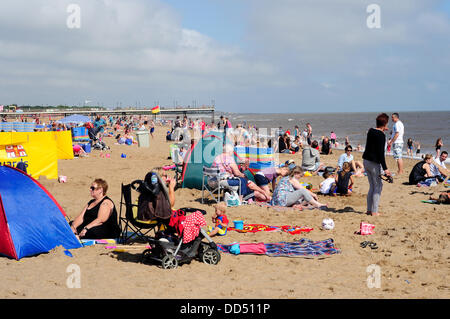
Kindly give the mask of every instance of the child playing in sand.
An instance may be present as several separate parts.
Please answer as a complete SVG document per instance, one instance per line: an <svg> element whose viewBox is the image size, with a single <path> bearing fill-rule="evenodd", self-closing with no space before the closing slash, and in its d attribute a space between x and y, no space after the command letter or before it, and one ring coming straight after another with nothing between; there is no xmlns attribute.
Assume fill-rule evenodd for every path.
<svg viewBox="0 0 450 319"><path fill-rule="evenodd" d="M212 217L213 224L214 223L215 223L215 227L213 229L210 225L209 229L208 234L211 237L216 235L217 234L222 236L226 234L229 222L227 216L225 215L226 211L226 204L223 202L219 202L218 204L214 205L215 211L215 212Z"/></svg>
<svg viewBox="0 0 450 319"><path fill-rule="evenodd" d="M349 162L344 162L342 167L342 171L339 172L335 180L336 182L336 193L346 196L350 196L352 192L353 180L351 169L351 166Z"/></svg>
<svg viewBox="0 0 450 319"><path fill-rule="evenodd" d="M79 157L87 157L88 155L82 147L78 144L74 144L73 146L73 150L74 156Z"/></svg>
<svg viewBox="0 0 450 319"><path fill-rule="evenodd" d="M335 184L335 175L331 173L326 171L322 175L325 180L320 183L320 192L325 195L328 194L330 194L330 191Z"/></svg>

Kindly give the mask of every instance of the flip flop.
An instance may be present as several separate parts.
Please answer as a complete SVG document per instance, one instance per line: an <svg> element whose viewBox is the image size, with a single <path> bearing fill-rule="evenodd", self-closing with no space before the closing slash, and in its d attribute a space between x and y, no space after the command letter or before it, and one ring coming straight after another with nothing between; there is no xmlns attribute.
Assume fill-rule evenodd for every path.
<svg viewBox="0 0 450 319"><path fill-rule="evenodd" d="M376 243L374 242L370 242L368 246L372 249L378 249L378 247Z"/></svg>
<svg viewBox="0 0 450 319"><path fill-rule="evenodd" d="M371 243L369 241L365 241L360 243L361 248L366 248L367 245Z"/></svg>

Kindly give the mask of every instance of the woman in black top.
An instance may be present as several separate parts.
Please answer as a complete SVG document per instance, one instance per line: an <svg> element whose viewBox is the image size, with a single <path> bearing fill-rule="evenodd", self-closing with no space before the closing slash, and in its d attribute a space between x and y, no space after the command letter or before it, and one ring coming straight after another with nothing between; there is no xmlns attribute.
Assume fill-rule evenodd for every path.
<svg viewBox="0 0 450 319"><path fill-rule="evenodd" d="M97 179L90 185L90 193L93 198L84 208L81 214L71 223L71 227L75 235L82 239L105 239L118 238L120 234L120 230L117 219L117 211L111 199L106 196L106 192L108 188L107 182L101 179Z"/></svg>
<svg viewBox="0 0 450 319"><path fill-rule="evenodd" d="M424 181L428 178L434 178L434 175L432 174L430 165L432 164L433 160L433 158L431 154L426 154L423 160L415 164L409 176L409 184L412 185L416 185L420 182Z"/></svg>
<svg viewBox="0 0 450 319"><path fill-rule="evenodd" d="M331 144L329 139L327 138L329 137L325 137L322 141L322 145L321 154L328 155L332 153L331 148Z"/></svg>
<svg viewBox="0 0 450 319"><path fill-rule="evenodd" d="M366 171L369 183L369 191L367 197L367 214L374 216L379 215L378 209L379 201L381 196L382 188L381 170L383 169L385 175L390 176L391 174L387 168L385 158L385 153L386 137L384 132L388 130L387 123L388 125L389 117L386 113L381 113L376 120L376 128L370 128L367 134L366 146L363 154L365 173Z"/></svg>
<svg viewBox="0 0 450 319"><path fill-rule="evenodd" d="M289 153L290 144L288 140L290 139L286 133L285 134L279 137L279 153Z"/></svg>

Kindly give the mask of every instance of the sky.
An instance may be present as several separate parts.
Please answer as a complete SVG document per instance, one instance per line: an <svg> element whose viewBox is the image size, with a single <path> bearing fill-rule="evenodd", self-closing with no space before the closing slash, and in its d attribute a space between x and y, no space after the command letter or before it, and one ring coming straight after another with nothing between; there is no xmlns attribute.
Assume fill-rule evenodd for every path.
<svg viewBox="0 0 450 319"><path fill-rule="evenodd" d="M217 110L229 112L266 113L356 112L450 110L450 1L444 0L277 0L17 0L0 2L0 104L37 105L101 105L107 107L134 107L215 105ZM374 3L378 10L370 9Z"/></svg>

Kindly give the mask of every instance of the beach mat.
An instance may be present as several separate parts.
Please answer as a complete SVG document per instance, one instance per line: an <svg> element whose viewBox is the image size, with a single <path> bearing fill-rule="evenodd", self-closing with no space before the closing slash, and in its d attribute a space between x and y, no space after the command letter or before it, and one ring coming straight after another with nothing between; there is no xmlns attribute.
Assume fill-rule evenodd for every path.
<svg viewBox="0 0 450 319"><path fill-rule="evenodd" d="M233 227L228 227L228 230L235 231L242 233L254 233L263 231L268 232L281 232L281 231L289 233L293 235L302 233L306 233L311 231L314 229L312 228L286 225L282 226L272 226L261 224L244 224L243 229L237 229Z"/></svg>
<svg viewBox="0 0 450 319"><path fill-rule="evenodd" d="M335 247L334 240L330 238L322 241L313 241L309 239L303 238L297 241L291 242L263 243L234 243L227 245L221 244L217 244L219 250L225 253L236 254L248 254L265 255L271 257L301 257L306 258L327 257L332 255L341 253L341 251Z"/></svg>

